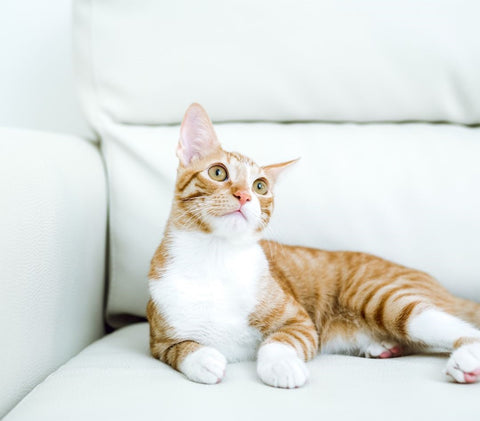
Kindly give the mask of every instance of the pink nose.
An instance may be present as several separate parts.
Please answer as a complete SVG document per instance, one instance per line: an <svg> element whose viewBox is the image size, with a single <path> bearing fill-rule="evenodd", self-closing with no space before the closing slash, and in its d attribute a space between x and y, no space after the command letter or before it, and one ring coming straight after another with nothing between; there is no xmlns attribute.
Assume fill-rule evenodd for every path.
<svg viewBox="0 0 480 421"><path fill-rule="evenodd" d="M251 196L249 192L244 190L240 190L232 194L241 202L239 203L243 206L246 202L251 201Z"/></svg>

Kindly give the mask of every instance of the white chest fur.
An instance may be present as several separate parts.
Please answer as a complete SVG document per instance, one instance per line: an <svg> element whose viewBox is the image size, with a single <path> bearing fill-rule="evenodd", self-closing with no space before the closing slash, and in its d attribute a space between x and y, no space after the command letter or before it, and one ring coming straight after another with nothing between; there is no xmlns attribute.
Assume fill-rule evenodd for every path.
<svg viewBox="0 0 480 421"><path fill-rule="evenodd" d="M257 304L258 289L262 275L268 268L267 261L259 244L241 245L234 245L227 241L205 234L179 231L172 234L170 250L171 259L161 280L150 282L150 291L152 298L169 325L174 329L179 338L195 340L202 344L215 347L231 362L254 358L262 335L257 330L249 326L248 319Z"/></svg>

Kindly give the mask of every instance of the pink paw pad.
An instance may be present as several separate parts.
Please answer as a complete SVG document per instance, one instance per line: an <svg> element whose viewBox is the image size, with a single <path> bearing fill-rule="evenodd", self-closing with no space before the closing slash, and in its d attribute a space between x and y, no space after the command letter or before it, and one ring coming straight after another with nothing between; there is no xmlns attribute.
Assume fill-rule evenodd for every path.
<svg viewBox="0 0 480 421"><path fill-rule="evenodd" d="M450 377L457 383L468 384L476 383L480 381L480 342L476 342L470 343L461 346L452 352L448 361L445 372Z"/></svg>
<svg viewBox="0 0 480 421"><path fill-rule="evenodd" d="M405 349L400 344L387 342L372 342L368 347L365 352L365 356L368 358L378 358L383 359L397 357L401 356L405 354Z"/></svg>
<svg viewBox="0 0 480 421"><path fill-rule="evenodd" d="M386 358L398 357L402 355L403 354L403 350L401 346L397 345L383 352L379 355L379 358L385 359Z"/></svg>
<svg viewBox="0 0 480 421"><path fill-rule="evenodd" d="M480 368L477 369L472 372L466 373L464 373L465 384L466 383L474 383L479 379L480 375Z"/></svg>

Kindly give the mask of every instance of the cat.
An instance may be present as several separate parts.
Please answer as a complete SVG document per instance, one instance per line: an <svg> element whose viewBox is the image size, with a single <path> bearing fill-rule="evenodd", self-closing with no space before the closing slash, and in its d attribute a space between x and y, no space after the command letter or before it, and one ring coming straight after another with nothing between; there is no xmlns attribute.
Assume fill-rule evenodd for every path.
<svg viewBox="0 0 480 421"><path fill-rule="evenodd" d="M390 358L414 352L451 352L444 372L458 383L475 383L480 377L480 304L453 296L428 274L389 262L373 255L357 252L334 252L284 245L261 239L273 210L273 189L279 175L295 161L260 167L244 155L222 150L209 116L199 104L192 104L186 112L181 125L177 153L179 161L173 204L163 239L152 259L149 275L150 300L147 305L147 316L150 326L150 349L152 355L182 373L192 381L208 384L218 383L224 378L227 362L257 359L257 374L264 383L273 387L294 388L304 385L309 375L306 362L319 353L344 353L373 358Z"/></svg>

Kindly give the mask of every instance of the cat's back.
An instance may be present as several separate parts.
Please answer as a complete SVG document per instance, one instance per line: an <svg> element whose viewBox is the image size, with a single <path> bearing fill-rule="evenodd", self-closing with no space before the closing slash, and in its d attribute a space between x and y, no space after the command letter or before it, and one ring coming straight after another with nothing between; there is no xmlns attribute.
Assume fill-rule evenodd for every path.
<svg viewBox="0 0 480 421"><path fill-rule="evenodd" d="M268 240L262 240L260 244L267 258L271 275L286 293L291 295L305 307L314 320L318 319L323 311L334 309L340 301L343 292L359 273L382 271L391 263L367 253L347 251L329 251L301 246L287 245Z"/></svg>
<svg viewBox="0 0 480 421"><path fill-rule="evenodd" d="M351 254L353 259L355 253L327 251L308 247L282 244L271 240L261 240L260 244L268 260L271 273L281 285L283 289L303 289L314 284L318 284L322 277L332 280L341 277L344 269L346 269L345 260L349 257L345 254Z"/></svg>

